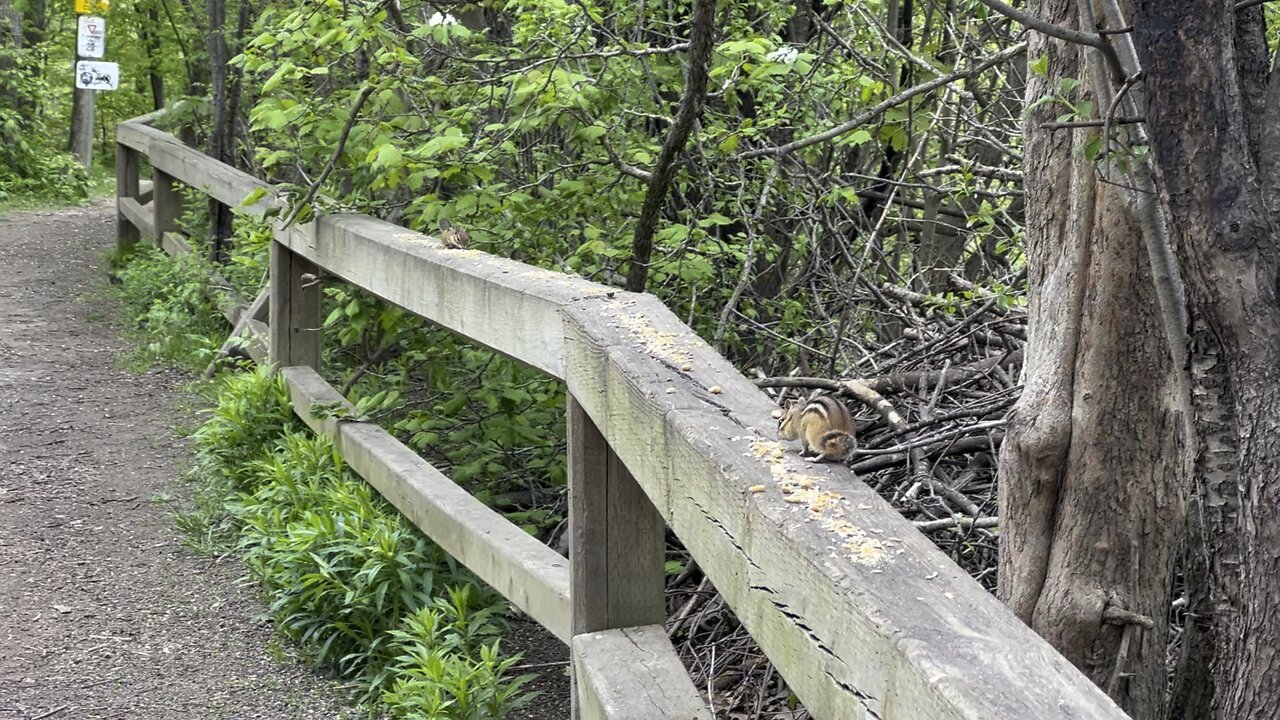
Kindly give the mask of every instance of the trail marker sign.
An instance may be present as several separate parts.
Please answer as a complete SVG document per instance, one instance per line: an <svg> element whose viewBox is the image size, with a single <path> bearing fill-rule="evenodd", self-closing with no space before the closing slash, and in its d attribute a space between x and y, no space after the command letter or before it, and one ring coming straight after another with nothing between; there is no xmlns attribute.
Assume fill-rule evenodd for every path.
<svg viewBox="0 0 1280 720"><path fill-rule="evenodd" d="M113 62L80 61L76 62L76 88L94 90L114 90L118 88L119 80L118 64Z"/></svg>
<svg viewBox="0 0 1280 720"><path fill-rule="evenodd" d="M90 15L82 15L78 17L77 52L79 56L89 58L103 58L105 43L106 24L104 18Z"/></svg>

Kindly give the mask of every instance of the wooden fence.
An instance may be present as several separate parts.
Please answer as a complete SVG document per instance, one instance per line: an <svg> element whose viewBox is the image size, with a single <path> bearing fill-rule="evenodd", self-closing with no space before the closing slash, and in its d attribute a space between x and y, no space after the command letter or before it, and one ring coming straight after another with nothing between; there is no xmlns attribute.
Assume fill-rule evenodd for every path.
<svg viewBox="0 0 1280 720"><path fill-rule="evenodd" d="M820 719L985 720L1118 719L1127 717L1115 704L842 465L809 465L775 438L772 402L649 294L634 294L472 250L450 250L431 237L364 215L332 214L276 231L271 248L269 301L224 303L238 330L256 323L289 386L294 411L316 432L333 440L348 463L427 535L572 648L576 711L580 717L697 720L711 717L664 632L664 526L674 531L812 715ZM564 381L567 385L570 557L568 561L489 509L377 425L311 414L314 404L345 401L317 372L321 355L319 275L335 275L433 322ZM172 234L181 211L180 181L227 205L258 214L281 203L266 183L215 161L149 125L154 116L142 116L117 127L119 241L124 246L144 238L178 253L184 244ZM150 202L146 204L138 169L144 155L155 170ZM241 203L259 188L268 194L246 209ZM267 326L255 319L262 305L270 305Z"/></svg>

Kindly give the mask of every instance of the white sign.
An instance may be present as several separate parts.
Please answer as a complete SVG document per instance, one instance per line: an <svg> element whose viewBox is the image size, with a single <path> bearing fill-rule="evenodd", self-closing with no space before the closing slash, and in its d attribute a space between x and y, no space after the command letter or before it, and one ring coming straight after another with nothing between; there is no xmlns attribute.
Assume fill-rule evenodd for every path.
<svg viewBox="0 0 1280 720"><path fill-rule="evenodd" d="M77 52L79 56L89 58L102 58L104 54L106 26L104 18L95 16L82 15L78 17Z"/></svg>
<svg viewBox="0 0 1280 720"><path fill-rule="evenodd" d="M119 75L118 64L113 62L77 61L76 66L75 86L79 89L104 90L116 90L119 83Z"/></svg>

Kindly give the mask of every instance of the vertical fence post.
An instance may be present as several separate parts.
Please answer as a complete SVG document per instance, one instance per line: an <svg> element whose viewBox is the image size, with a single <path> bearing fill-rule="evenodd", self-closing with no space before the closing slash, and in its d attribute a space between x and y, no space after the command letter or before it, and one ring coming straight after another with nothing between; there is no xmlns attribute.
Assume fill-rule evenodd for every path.
<svg viewBox="0 0 1280 720"><path fill-rule="evenodd" d="M172 176L158 169L154 169L153 196L152 202L156 245L161 247L165 232L176 232L178 228L178 221L183 211L182 197L178 191L178 181Z"/></svg>
<svg viewBox="0 0 1280 720"><path fill-rule="evenodd" d="M116 143L117 226L117 251L124 252L137 243L140 238L140 231L124 215L119 208L121 198L137 199L140 193L139 180L139 163L136 151L125 145Z"/></svg>
<svg viewBox="0 0 1280 720"><path fill-rule="evenodd" d="M571 608L573 635L607 629L664 624L666 618L664 565L665 527L660 515L582 407L571 395L567 399ZM578 717L576 685L573 692L573 717Z"/></svg>
<svg viewBox="0 0 1280 720"><path fill-rule="evenodd" d="M318 269L314 264L295 253L274 238L270 247L270 275L269 292L270 360L279 367L306 366L319 369L321 357L321 295ZM283 232L299 232L296 228ZM315 231L313 224L308 231Z"/></svg>

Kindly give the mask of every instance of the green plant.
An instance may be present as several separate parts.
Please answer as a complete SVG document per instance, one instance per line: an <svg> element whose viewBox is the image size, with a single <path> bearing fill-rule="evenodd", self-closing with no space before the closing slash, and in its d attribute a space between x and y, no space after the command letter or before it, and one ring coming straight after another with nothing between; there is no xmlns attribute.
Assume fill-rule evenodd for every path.
<svg viewBox="0 0 1280 720"><path fill-rule="evenodd" d="M257 462L266 458L285 434L301 430L302 424L294 415L283 379L263 366L250 372L223 375L214 407L208 411L208 419L190 435L202 470L208 477L225 478L234 492L253 492L262 479L262 468Z"/></svg>
<svg viewBox="0 0 1280 720"><path fill-rule="evenodd" d="M235 503L234 512L243 524L241 544L252 575L275 596L270 610L283 631L312 647L316 662L329 665L344 676L356 676L379 663L389 632L404 612L411 612L429 603L436 573L453 573L442 552L413 529L399 514L388 510L370 487L344 467L328 443L303 434L288 434L277 452L257 465L263 480L256 491Z"/></svg>
<svg viewBox="0 0 1280 720"><path fill-rule="evenodd" d="M138 245L125 255L113 258L112 262L119 284L115 286L122 301L134 335L142 344L129 358L136 367L144 367L158 361L176 365L191 370L203 369L229 331L229 326L206 292L209 270L207 264L195 253L172 257L152 246Z"/></svg>
<svg viewBox="0 0 1280 720"><path fill-rule="evenodd" d="M436 597L432 605L406 618L401 627L393 632L398 653L390 672L395 678L393 685L382 697L394 716L411 720L497 720L533 701L535 694L521 692L531 676L507 677L519 656L501 658L497 624L493 623L495 607L487 604L475 605L468 588L451 589L448 598Z"/></svg>
<svg viewBox="0 0 1280 720"><path fill-rule="evenodd" d="M42 73L41 63L47 48L39 46L29 49L0 47L0 97L5 99L0 104L0 202L21 198L66 202L84 200L89 193L89 175L73 156L59 147L45 121L46 115L37 110L52 91L49 77Z"/></svg>

